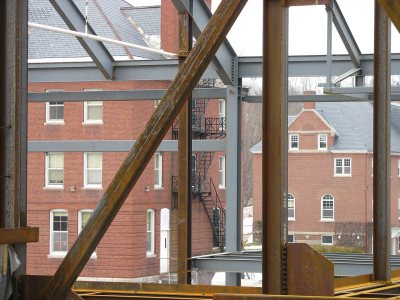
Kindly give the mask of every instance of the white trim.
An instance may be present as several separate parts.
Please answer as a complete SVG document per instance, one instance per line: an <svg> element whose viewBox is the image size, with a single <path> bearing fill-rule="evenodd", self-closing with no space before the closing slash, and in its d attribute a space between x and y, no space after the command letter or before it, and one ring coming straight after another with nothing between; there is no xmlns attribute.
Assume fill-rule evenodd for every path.
<svg viewBox="0 0 400 300"><path fill-rule="evenodd" d="M292 151L299 151L300 147L299 148L300 139L300 135L298 134L289 134L288 137L289 138L288 143L289 147L288 147L289 149L287 150ZM297 137L297 147L292 147L292 137ZM294 142L296 142L295 140Z"/></svg>
<svg viewBox="0 0 400 300"><path fill-rule="evenodd" d="M106 277L87 277L83 276L77 278L77 281L81 281L102 282L125 282L129 283L144 282L158 282L160 278L160 275L150 275L152 276L147 276L135 278L126 278Z"/></svg>
<svg viewBox="0 0 400 300"><path fill-rule="evenodd" d="M219 165L218 169L219 181L219 188L221 189L225 189L226 187L226 161L225 156L219 156ZM220 179L222 178L222 180ZM222 174L222 177L221 176Z"/></svg>
<svg viewBox="0 0 400 300"><path fill-rule="evenodd" d="M288 212L289 210L289 195L290 195L294 198L292 199L294 204L293 207L293 214L294 216L293 217L289 217L288 215L288 221L295 221L296 219L295 209L296 207L296 203L294 194L290 193L288 193Z"/></svg>
<svg viewBox="0 0 400 300"><path fill-rule="evenodd" d="M333 195L328 193L324 194L323 194L320 200L321 220L319 221L324 222L334 222L335 212L335 200ZM326 200L326 201L331 200L333 203L332 214L332 218L326 217L323 216L323 210L324 212L323 205L323 201ZM322 199L326 196L330 196L333 198L331 199ZM328 211L330 211L330 209L325 209Z"/></svg>
<svg viewBox="0 0 400 300"><path fill-rule="evenodd" d="M103 101L84 101L83 121L82 124L85 125L91 125L96 124L94 125L99 125L103 124L103 110L104 108ZM100 119L96 119L92 120L88 119L88 106L100 106L101 104L102 114L102 118ZM84 89L85 92L90 91L88 92L102 91L102 89ZM95 102L98 105L94 105Z"/></svg>
<svg viewBox="0 0 400 300"><path fill-rule="evenodd" d="M159 105L161 101L161 99L156 99L158 100L154 100L154 106L156 109Z"/></svg>
<svg viewBox="0 0 400 300"><path fill-rule="evenodd" d="M102 189L102 185L103 179L102 181L103 165L103 157L102 152L84 152L84 167L83 165L84 173L84 189ZM87 181L87 156L91 154L99 154L101 155L101 159L102 167L99 169L98 167L97 170L101 170L101 183L99 184L88 184Z"/></svg>
<svg viewBox="0 0 400 300"><path fill-rule="evenodd" d="M82 230L82 213L93 213L93 209L82 209L78 211L78 232L77 230L78 236ZM97 259L97 256L96 249L95 249L92 254L90 258L91 259Z"/></svg>
<svg viewBox="0 0 400 300"><path fill-rule="evenodd" d="M352 158L350 157L335 157L334 160L334 177L352 177ZM346 161L344 160L349 160L350 162L350 173L346 173L344 172L345 168L344 162ZM342 173L337 173L336 167L338 166L336 165L338 160L341 160L342 162L342 167L341 165L342 171Z"/></svg>
<svg viewBox="0 0 400 300"><path fill-rule="evenodd" d="M155 210L153 209L149 209L146 211L146 257L156 257L155 254ZM147 235L150 231L151 234L150 239L151 237L150 243L151 241L150 247L150 251L147 251L147 240L148 236ZM151 213L150 216L151 217L150 222L150 230L147 228L149 220L148 221L149 213Z"/></svg>
<svg viewBox="0 0 400 300"><path fill-rule="evenodd" d="M154 182L154 189L163 189L163 167L162 169L163 163L163 156L161 152L156 152L154 156L154 173L156 173L157 171L158 177L157 175L158 183ZM158 164L158 169L157 167Z"/></svg>
<svg viewBox="0 0 400 300"><path fill-rule="evenodd" d="M344 154L360 154L373 153L367 150L331 150L330 149L331 153Z"/></svg>
<svg viewBox="0 0 400 300"><path fill-rule="evenodd" d="M324 151L328 150L328 135L325 133L319 133L317 137L318 149L320 151ZM323 142L321 138L324 137L325 137L325 141L324 141L326 145L326 147L322 148L321 147L321 142Z"/></svg>
<svg viewBox="0 0 400 300"><path fill-rule="evenodd" d="M333 245L333 235L321 235L321 245ZM323 243L323 237L331 237L332 241L331 243Z"/></svg>
<svg viewBox="0 0 400 300"><path fill-rule="evenodd" d="M51 258L60 258L65 257L68 251L68 249L65 251L54 251L53 248L53 240L54 226L53 221L54 213L66 213L67 215L68 228L67 233L67 249L68 247L69 227L69 215L68 210L62 209L53 209L48 213L50 213L49 236L49 252L48 257Z"/></svg>
<svg viewBox="0 0 400 300"><path fill-rule="evenodd" d="M46 102L45 111L45 125L64 125L64 116L63 119L50 119L50 102ZM49 93L54 92L64 92L64 90L62 89L48 89L45 91ZM51 101L51 103L63 102L63 116L65 112L65 106L64 101Z"/></svg>
<svg viewBox="0 0 400 300"><path fill-rule="evenodd" d="M64 153L62 152L49 152L45 153L45 188L48 189L63 189L64 187ZM62 167L63 173L63 183L61 184L50 184L49 181L49 155L53 155L58 154L58 155L62 154L63 158L63 169ZM61 170L61 168L57 168L56 170Z"/></svg>

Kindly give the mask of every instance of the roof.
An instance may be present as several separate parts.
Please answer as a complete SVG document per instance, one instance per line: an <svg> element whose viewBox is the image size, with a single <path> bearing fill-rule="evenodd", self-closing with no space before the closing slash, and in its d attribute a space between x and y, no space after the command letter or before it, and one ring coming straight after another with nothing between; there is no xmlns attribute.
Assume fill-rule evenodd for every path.
<svg viewBox="0 0 400 300"><path fill-rule="evenodd" d="M136 8L122 0L89 0L88 13L88 22L91 26L97 35L126 42L137 44L143 46L148 46L143 34L132 23L124 12L128 10L132 12L132 18L138 18L140 23L146 23L142 28L146 29L150 28L149 23L153 24L151 28L151 35L160 35L160 9L153 6ZM76 38L68 35L37 29L30 28L29 33L29 40L28 55L29 59L38 59L87 58L89 57ZM67 26L53 7L48 0L29 0L29 21L31 22L67 29ZM113 57L135 58L148 59L162 59L162 56L130 48L131 49L108 43L104 44ZM83 15L85 15L85 6L86 0L74 0L75 5L77 6ZM141 20L146 18L146 22Z"/></svg>
<svg viewBox="0 0 400 300"><path fill-rule="evenodd" d="M331 151L361 151L372 152L373 148L373 107L371 103L367 102L343 102L339 103L316 103L316 109L326 121L334 127L338 134L335 138ZM391 137L391 149L392 153L400 153L400 105L396 104L392 104ZM262 149L262 144L260 141L249 150L253 153L260 153Z"/></svg>

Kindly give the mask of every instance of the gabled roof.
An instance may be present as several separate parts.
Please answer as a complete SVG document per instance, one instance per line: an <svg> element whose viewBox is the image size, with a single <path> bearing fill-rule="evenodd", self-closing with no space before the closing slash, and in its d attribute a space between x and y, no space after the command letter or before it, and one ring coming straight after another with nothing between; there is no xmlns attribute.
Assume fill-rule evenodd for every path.
<svg viewBox="0 0 400 300"><path fill-rule="evenodd" d="M373 107L371 103L367 102L343 102L339 103L316 103L316 109L326 121L334 127L338 134L335 139L334 143L330 150L333 151L361 151L372 152L373 148ZM392 153L400 153L400 105L396 104L392 104L392 108L391 149ZM261 153L262 145L260 141L249 150L253 153Z"/></svg>
<svg viewBox="0 0 400 300"><path fill-rule="evenodd" d="M324 114L314 109L303 109L301 112L290 121L288 121L288 125L289 129L290 132L290 127L294 124L299 117L303 115L304 112L309 112L314 113L317 118L322 122L327 129L331 131L331 133L337 135L337 131L336 130L327 120L323 115Z"/></svg>
<svg viewBox="0 0 400 300"><path fill-rule="evenodd" d="M156 29L158 26L158 36L160 33L160 11L153 6L148 9L146 7L136 8L122 0L98 0L96 1L89 1L88 12L88 21L97 35L136 44L143 46L148 46L143 36L131 23L128 18L123 12L124 8L128 8L133 11L140 10L141 19L145 18L149 23L159 24L152 27L152 35L157 35ZM28 55L29 59L57 59L87 58L89 57L75 37L39 29L29 29L29 40ZM48 0L29 0L29 21L32 22L56 27L65 29L69 29ZM163 59L160 55L153 54L139 50L133 49L128 49L117 45L105 43L106 49L115 57L130 57L148 59ZM86 0L73 0L83 15L85 14L85 8Z"/></svg>

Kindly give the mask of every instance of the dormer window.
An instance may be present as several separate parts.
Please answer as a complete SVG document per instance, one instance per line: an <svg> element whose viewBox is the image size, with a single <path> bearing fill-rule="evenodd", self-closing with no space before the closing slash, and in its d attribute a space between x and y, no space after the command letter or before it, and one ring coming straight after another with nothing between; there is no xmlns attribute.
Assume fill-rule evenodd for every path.
<svg viewBox="0 0 400 300"><path fill-rule="evenodd" d="M327 150L327 134L318 134L318 150Z"/></svg>
<svg viewBox="0 0 400 300"><path fill-rule="evenodd" d="M299 150L299 135L297 134L290 134L289 137L289 150Z"/></svg>

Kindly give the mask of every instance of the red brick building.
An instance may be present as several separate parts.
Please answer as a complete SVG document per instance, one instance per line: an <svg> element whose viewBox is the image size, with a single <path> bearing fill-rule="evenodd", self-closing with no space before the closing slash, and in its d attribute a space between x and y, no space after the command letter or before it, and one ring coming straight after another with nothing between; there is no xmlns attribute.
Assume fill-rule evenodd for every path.
<svg viewBox="0 0 400 300"><path fill-rule="evenodd" d="M44 152L30 149L28 157L28 225L40 227L40 242L28 245L28 274L53 274L89 217L125 157L127 152L104 152L95 148L85 152L62 150ZM133 280L158 281L160 273L174 273L177 248L176 216L177 153L158 151L150 162L80 276L88 279L99 278L104 281L120 279ZM136 140L156 108L157 100L133 101L39 102L29 103L28 138L30 144L71 141L77 144L86 141L129 141ZM121 0L89 1L88 20L97 34L147 46L159 43L164 50L176 52L178 40L178 23L177 13L171 1L163 0L160 7L136 8ZM213 208L205 205L207 198L218 196L224 204L225 174L225 153L194 153L193 171L195 194L193 205L193 255L211 253L214 245L221 241L212 233L221 230L211 225L215 215ZM29 36L29 63L89 61L88 56L75 38L40 30L32 29ZM165 89L170 83L166 81L98 81L94 82L46 82L29 84L29 93L130 90ZM224 137L225 100L194 99L195 138L220 138ZM29 21L63 28L67 27L47 0L30 0ZM105 45L115 59L163 59L161 56L111 45ZM212 118L221 122L217 130L211 134L204 127L204 121ZM176 124L167 135L167 139L176 138ZM84 15L85 1L81 0L75 2Z"/></svg>
<svg viewBox="0 0 400 300"><path fill-rule="evenodd" d="M358 248L371 253L372 245L372 206L373 190L372 105L368 103L322 103L314 104L306 103L302 111L295 117L289 117L288 132L288 220L289 241L313 244L340 245ZM400 172L400 135L399 126L400 106L392 103L392 132L391 145L392 149L391 168L391 215L392 237L392 254L398 254L400 250L399 238ZM261 221L261 141L251 149L253 154L254 202L254 222Z"/></svg>

